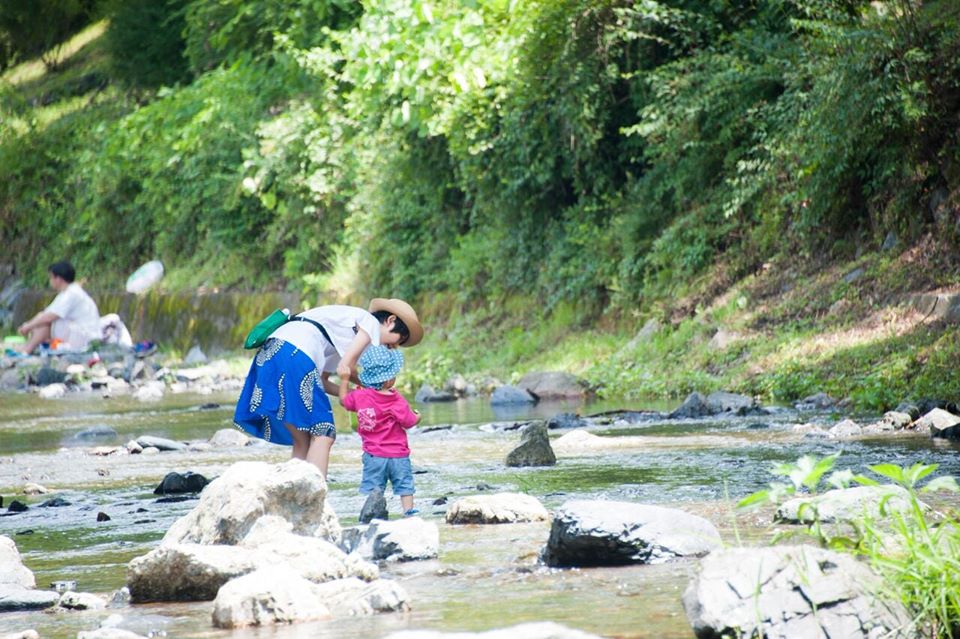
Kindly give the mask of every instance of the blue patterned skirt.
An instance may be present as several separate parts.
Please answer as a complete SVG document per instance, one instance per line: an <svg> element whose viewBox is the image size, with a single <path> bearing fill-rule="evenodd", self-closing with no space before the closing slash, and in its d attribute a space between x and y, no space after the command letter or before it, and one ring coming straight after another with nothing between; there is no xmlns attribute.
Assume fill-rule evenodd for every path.
<svg viewBox="0 0 960 639"><path fill-rule="evenodd" d="M293 445L292 436L284 424L289 424L299 430L315 435L336 438L332 409L315 364L310 357L291 344L272 337L266 341L257 353L252 363L235 410L234 425L249 434L276 444Z"/></svg>

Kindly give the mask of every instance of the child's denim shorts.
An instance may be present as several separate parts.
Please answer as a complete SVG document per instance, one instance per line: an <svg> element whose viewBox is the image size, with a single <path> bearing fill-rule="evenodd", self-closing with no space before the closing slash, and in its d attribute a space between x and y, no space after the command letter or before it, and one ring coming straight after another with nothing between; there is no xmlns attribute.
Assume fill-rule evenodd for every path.
<svg viewBox="0 0 960 639"><path fill-rule="evenodd" d="M362 458L362 479L360 487L360 493L367 494L376 489L384 490L389 479L395 496L413 495L415 491L411 462L409 457L390 458L380 457L364 452Z"/></svg>

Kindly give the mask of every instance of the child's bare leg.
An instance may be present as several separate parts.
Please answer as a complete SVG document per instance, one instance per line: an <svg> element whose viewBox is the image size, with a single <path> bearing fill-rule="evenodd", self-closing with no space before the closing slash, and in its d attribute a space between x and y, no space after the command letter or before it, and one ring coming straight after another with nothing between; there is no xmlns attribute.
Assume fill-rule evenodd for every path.
<svg viewBox="0 0 960 639"><path fill-rule="evenodd" d="M402 495L400 496L402 506L404 513L412 509L414 505L414 499L413 495Z"/></svg>
<svg viewBox="0 0 960 639"><path fill-rule="evenodd" d="M28 340L21 349L22 352L28 354L32 353L41 343L50 339L51 335L51 324L46 324L34 328L31 332Z"/></svg>
<svg viewBox="0 0 960 639"><path fill-rule="evenodd" d="M284 425L291 434L293 441L293 449L291 458L306 460L310 444L310 437L309 433L297 429L288 423Z"/></svg>

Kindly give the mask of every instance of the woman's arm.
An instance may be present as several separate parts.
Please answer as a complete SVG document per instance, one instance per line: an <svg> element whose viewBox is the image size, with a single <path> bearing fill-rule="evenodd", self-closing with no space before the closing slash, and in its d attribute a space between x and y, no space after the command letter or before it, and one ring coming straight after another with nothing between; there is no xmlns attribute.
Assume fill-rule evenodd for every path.
<svg viewBox="0 0 960 639"><path fill-rule="evenodd" d="M26 335L39 326L50 325L60 317L54 313L47 311L41 311L29 320L21 324L17 331L22 335Z"/></svg>
<svg viewBox="0 0 960 639"><path fill-rule="evenodd" d="M349 379L353 373L353 369L363 351L371 342L371 337L361 328L359 328L355 337L341 359L337 367L337 374L342 379Z"/></svg>
<svg viewBox="0 0 960 639"><path fill-rule="evenodd" d="M349 391L349 387L350 379L347 377L340 377L340 384L338 389L339 395L340 404L344 406L344 399Z"/></svg>

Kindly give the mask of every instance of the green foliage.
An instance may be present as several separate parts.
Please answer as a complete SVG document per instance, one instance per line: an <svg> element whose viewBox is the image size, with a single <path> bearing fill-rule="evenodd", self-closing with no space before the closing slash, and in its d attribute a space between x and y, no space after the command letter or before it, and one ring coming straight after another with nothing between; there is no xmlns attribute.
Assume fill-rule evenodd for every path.
<svg viewBox="0 0 960 639"><path fill-rule="evenodd" d="M297 0L293 2L282 0L190 0L186 6L186 54L193 72L199 74L248 56L258 57L274 50L278 33L300 48L309 48L325 41L327 28L339 29L348 26L356 19L360 4L351 0Z"/></svg>
<svg viewBox="0 0 960 639"><path fill-rule="evenodd" d="M57 61L58 47L71 35L87 24L92 15L93 5L92 0L4 0L0 5L0 39L5 45L7 60L39 56L48 68L55 68Z"/></svg>
<svg viewBox="0 0 960 639"><path fill-rule="evenodd" d="M879 504L879 518L866 511L850 523L853 534L824 526L813 509L813 521L803 530L825 546L864 557L883 579L883 595L900 600L913 616L912 624L919 636L952 637L960 625L960 522L954 514L938 514L935 522L931 521L929 509L920 501L921 496L942 492L958 493L960 489L954 477L938 475L921 486L920 482L935 473L938 465L917 463L907 468L887 463L868 467L871 472L904 489L908 504L906 511L886 507L886 500ZM789 476L791 483L774 482L769 488L746 497L737 506L749 509L765 503L778 504L802 488L813 494L822 486L824 475L833 468L839 453L821 459L805 456L795 464L779 464L772 470L773 474ZM846 471L833 472L825 481L834 488L843 488L853 482L865 485L879 485L875 478Z"/></svg>
<svg viewBox="0 0 960 639"><path fill-rule="evenodd" d="M138 88L152 88L186 81L189 77L187 62L184 55L185 42L182 34L186 23L184 17L186 0L109 0L103 7L110 21L106 36L107 47L111 55L113 75L127 85Z"/></svg>

